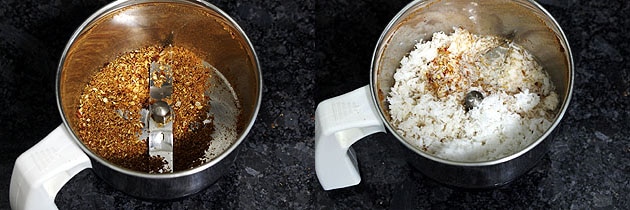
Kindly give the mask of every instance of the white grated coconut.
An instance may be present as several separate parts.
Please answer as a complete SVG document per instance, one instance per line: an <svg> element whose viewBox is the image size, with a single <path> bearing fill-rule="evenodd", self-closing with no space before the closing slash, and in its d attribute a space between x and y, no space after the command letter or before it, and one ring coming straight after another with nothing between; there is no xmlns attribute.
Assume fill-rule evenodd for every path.
<svg viewBox="0 0 630 210"><path fill-rule="evenodd" d="M472 162L495 160L518 152L540 137L551 125L559 99L554 87L547 74L535 60L532 55L519 46L499 37L474 35L463 29L455 28L455 32L449 36L441 32L434 33L431 41L419 42L409 54L401 60L401 65L394 75L395 82L388 97L391 121L397 131L407 141L421 150L441 158L455 161ZM467 111L464 107L464 97L472 90L482 93L484 97L479 105Z"/></svg>

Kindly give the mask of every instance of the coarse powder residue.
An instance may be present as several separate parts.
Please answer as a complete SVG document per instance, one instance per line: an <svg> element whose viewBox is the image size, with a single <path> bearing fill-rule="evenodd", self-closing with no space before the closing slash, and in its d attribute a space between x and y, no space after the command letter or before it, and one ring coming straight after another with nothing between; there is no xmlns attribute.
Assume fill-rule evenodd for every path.
<svg viewBox="0 0 630 210"><path fill-rule="evenodd" d="M456 27L454 33L447 35L442 32L434 33L431 41L419 42L409 54L400 61L401 65L394 75L395 82L388 97L391 122L404 139L421 150L442 158L455 161L473 162L493 160L516 153L536 140L551 126L559 102L558 95L547 74L528 51L508 40L495 36L480 36ZM467 93L476 91L485 96L478 106L466 111L463 102Z"/></svg>

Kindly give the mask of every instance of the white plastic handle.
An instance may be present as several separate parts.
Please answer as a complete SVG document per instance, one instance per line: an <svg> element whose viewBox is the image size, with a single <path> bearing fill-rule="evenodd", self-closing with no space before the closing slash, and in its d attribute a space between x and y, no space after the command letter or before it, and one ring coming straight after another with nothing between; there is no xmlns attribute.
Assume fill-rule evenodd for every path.
<svg viewBox="0 0 630 210"><path fill-rule="evenodd" d="M319 104L316 110L315 117L315 165L316 173L320 183L325 190L329 190L351 186L358 184L361 180L356 159L349 147L355 142L373 133L385 131L383 124L372 101L369 86L365 86L351 92L324 101Z"/></svg>
<svg viewBox="0 0 630 210"><path fill-rule="evenodd" d="M12 209L17 210L34 210L57 209L54 200L56 195L63 185L79 172L87 168L92 168L89 157L74 143L63 123L37 144L19 156L16 160L11 179L10 188L10 204Z"/></svg>

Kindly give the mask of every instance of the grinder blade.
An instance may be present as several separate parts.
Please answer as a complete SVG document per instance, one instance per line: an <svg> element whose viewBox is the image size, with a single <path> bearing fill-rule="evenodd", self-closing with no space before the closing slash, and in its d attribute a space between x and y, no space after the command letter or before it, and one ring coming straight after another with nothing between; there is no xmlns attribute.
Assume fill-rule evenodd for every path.
<svg viewBox="0 0 630 210"><path fill-rule="evenodd" d="M159 172L173 172L173 121L175 116L171 105L164 99L169 99L172 94L173 89L172 84L172 70L170 65L157 63L155 61L150 64L149 76L150 94L150 102L147 119L148 129L148 140L149 154L151 158L162 158L166 162Z"/></svg>

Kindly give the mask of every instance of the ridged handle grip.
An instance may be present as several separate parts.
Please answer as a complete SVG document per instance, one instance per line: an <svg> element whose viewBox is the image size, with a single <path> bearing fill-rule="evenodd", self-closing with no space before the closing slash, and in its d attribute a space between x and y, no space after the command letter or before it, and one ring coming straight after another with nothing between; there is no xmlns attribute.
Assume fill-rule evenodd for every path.
<svg viewBox="0 0 630 210"><path fill-rule="evenodd" d="M10 204L12 209L17 210L34 210L57 209L54 200L56 195L63 185L79 172L87 168L91 168L91 163L89 158L76 144L68 132L64 125L60 125L41 141L18 157L15 163L11 179L10 188Z"/></svg>
<svg viewBox="0 0 630 210"><path fill-rule="evenodd" d="M351 92L321 102L317 107L315 117L315 163L316 173L320 183L325 190L329 190L356 185L361 181L356 158L352 152L350 146L359 140L367 136L377 132L385 132L383 124L372 101L369 86L365 86Z"/></svg>

